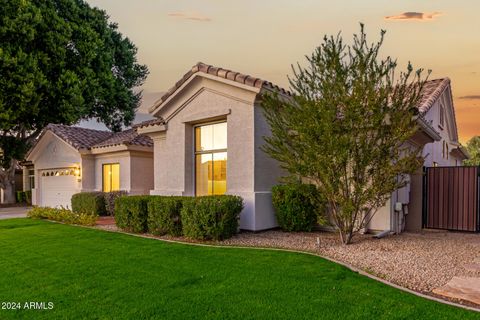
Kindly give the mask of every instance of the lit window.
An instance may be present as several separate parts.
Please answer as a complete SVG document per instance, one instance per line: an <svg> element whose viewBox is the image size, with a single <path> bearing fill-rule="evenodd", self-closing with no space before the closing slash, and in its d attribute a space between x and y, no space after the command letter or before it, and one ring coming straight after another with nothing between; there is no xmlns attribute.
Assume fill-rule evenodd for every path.
<svg viewBox="0 0 480 320"><path fill-rule="evenodd" d="M103 167L103 186L102 191L105 192L118 191L120 188L120 174L119 170L120 166L117 162L116 164L104 164Z"/></svg>
<svg viewBox="0 0 480 320"><path fill-rule="evenodd" d="M227 122L219 123L195 127L195 192L197 196L212 195L220 195L226 193L227 147Z"/></svg>

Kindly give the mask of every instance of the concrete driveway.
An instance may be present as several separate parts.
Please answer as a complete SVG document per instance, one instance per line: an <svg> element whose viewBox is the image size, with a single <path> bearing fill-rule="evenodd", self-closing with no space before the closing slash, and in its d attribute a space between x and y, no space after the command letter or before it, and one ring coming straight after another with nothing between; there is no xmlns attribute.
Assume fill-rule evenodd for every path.
<svg viewBox="0 0 480 320"><path fill-rule="evenodd" d="M32 208L30 207L8 207L6 208L0 208L0 220L14 218L22 218L26 217L27 212Z"/></svg>

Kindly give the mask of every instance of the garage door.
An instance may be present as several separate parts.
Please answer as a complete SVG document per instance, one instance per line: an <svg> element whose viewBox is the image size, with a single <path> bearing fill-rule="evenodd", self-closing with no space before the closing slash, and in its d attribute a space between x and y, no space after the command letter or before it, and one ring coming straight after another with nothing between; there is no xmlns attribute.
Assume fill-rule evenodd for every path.
<svg viewBox="0 0 480 320"><path fill-rule="evenodd" d="M69 170L49 170L42 173L41 178L41 205L51 207L59 207L61 206L71 208L71 199L72 195L79 192L78 187L77 177L71 174Z"/></svg>

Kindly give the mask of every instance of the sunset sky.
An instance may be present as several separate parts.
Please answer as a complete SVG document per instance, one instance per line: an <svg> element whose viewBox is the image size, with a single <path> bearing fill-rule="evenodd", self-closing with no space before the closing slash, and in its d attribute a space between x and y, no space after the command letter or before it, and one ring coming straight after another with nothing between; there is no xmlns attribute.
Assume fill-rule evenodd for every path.
<svg viewBox="0 0 480 320"><path fill-rule="evenodd" d="M400 68L404 68L409 60L415 67L433 70L431 78L450 77L452 84L460 138L463 143L474 135L480 135L480 17L480 0L404 0L400 1L374 0L353 1L283 0L134 0L87 0L90 4L106 10L113 21L119 23L119 30L133 41L139 49L138 59L149 67L150 75L143 88L146 102L150 104L159 93L167 90L193 65L199 61L257 76L288 88L287 77L291 70L290 65L297 62L304 63L304 54L310 54L314 48L320 44L324 35L336 34L341 31L345 39L351 40L352 34L359 31L359 22L365 23L367 33L371 41L377 40L381 29L387 30L383 54L398 58Z"/></svg>

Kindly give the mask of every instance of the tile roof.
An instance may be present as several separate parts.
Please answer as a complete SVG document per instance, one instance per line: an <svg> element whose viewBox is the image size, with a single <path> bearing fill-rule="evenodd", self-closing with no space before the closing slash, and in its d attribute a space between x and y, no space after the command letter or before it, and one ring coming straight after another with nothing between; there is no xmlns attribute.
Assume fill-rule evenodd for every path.
<svg viewBox="0 0 480 320"><path fill-rule="evenodd" d="M200 62L199 62L191 68L183 77L158 100L155 103L150 109L152 112L156 107L164 102L194 74L201 72L219 77L225 79L233 81L249 86L259 88L266 88L275 90L287 95L292 95L289 91L282 88L268 81L255 77L227 69L217 67Z"/></svg>
<svg viewBox="0 0 480 320"><path fill-rule="evenodd" d="M290 91L284 89L276 85L271 82L230 70L198 62L158 100L154 104L150 109L151 112L157 107L164 102L190 78L193 74L201 72L219 77L225 79L230 80L253 87L260 88L267 88L275 90L287 95L293 95ZM431 80L426 82L422 91L422 95L418 107L421 113L424 113L428 111L444 90L450 83L450 78L442 78L440 79ZM163 123L163 119L154 119L140 124L134 127L145 127Z"/></svg>
<svg viewBox="0 0 480 320"><path fill-rule="evenodd" d="M151 126L165 124L165 122L163 118L155 118L157 119L153 119L142 122L132 126L133 129L143 128Z"/></svg>
<svg viewBox="0 0 480 320"><path fill-rule="evenodd" d="M445 78L435 79L426 82L423 88L422 92L422 96L419 103L418 107L420 114L424 114L428 112L433 105L441 95L447 88L451 90L451 80L447 77ZM456 118L456 114L452 95L450 90L450 96L449 94L450 101L449 101L452 109L453 123L453 128L454 140L457 141L458 139L458 132Z"/></svg>
<svg viewBox="0 0 480 320"><path fill-rule="evenodd" d="M418 107L420 113L426 113L433 105L443 92L450 84L450 78L443 78L427 81L424 85Z"/></svg>
<svg viewBox="0 0 480 320"><path fill-rule="evenodd" d="M41 138L46 131L50 131L54 133L77 150L82 149L88 149L97 148L120 145L122 144L127 145L133 145L151 147L153 146L153 142L150 137L138 134L134 128L116 133L108 131L83 128L79 127L56 124L49 124L44 130L37 141Z"/></svg>
<svg viewBox="0 0 480 320"><path fill-rule="evenodd" d="M97 130L78 127L56 124L49 124L44 130L43 132L50 130L73 147L78 150L79 149L90 149L94 145L112 137L113 133L109 131Z"/></svg>
<svg viewBox="0 0 480 320"><path fill-rule="evenodd" d="M147 136L143 135L139 135L136 130L132 128L121 132L115 133L109 138L96 144L91 147L94 148L99 148L119 145L123 144L126 145L133 145L149 147L153 147L153 142L151 138Z"/></svg>

